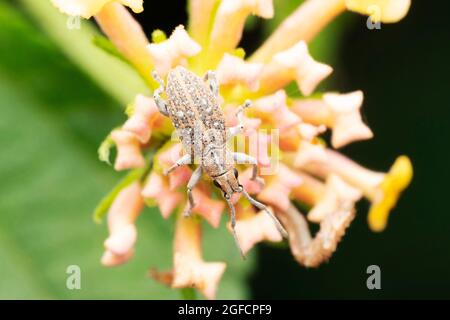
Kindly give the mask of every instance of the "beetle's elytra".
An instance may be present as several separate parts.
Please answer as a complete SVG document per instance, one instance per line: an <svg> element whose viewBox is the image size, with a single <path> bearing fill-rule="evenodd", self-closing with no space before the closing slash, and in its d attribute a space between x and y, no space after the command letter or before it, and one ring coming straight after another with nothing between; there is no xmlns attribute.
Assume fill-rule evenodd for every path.
<svg viewBox="0 0 450 320"><path fill-rule="evenodd" d="M227 149L226 142L241 132L243 128L243 121L242 116L244 109L250 106L250 101L246 101L243 105L238 108L237 115L239 122L236 127L226 128L224 115L219 103L219 88L214 72L208 71L202 79L182 66L178 66L170 71L167 77L166 93L167 101L162 100L161 95L164 91L164 81L153 71L153 76L160 86L154 93L154 99L161 113L170 118L182 142L185 154L170 168L165 173L168 174L179 166L193 164L195 159L199 160L199 165L191 176L187 186L189 205L185 213L186 217L190 215L192 208L196 205L191 192L200 179L204 172L213 179L215 185L221 189L224 197L230 207L231 224L235 240L240 250L239 242L235 230L235 211L231 199L233 193L242 193L254 206L270 215L283 237L287 237L287 233L274 215L269 211L265 205L252 198L243 188L238 179L238 172L235 168L236 162L249 164L253 166L252 180L263 183L262 179L257 175L258 169L256 159L244 153L232 152Z"/></svg>

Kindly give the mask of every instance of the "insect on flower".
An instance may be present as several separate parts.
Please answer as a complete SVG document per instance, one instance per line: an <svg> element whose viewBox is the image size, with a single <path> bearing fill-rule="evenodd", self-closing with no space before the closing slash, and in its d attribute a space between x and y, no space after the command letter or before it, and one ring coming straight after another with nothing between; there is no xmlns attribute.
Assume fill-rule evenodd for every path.
<svg viewBox="0 0 450 320"><path fill-rule="evenodd" d="M226 142L243 131L243 111L251 105L250 100L246 100L244 104L238 108L236 115L239 121L235 127L225 128L225 117L218 102L219 94L219 87L214 71L208 71L202 79L182 66L179 66L169 71L166 91L167 101L162 100L161 95L164 91L164 83L155 70L152 74L160 86L154 93L154 99L159 110L162 114L170 118L182 142L186 154L176 161L174 165L165 171L166 175L178 167L196 163L200 164L190 178L187 187L189 205L183 214L188 217L195 206L195 202L192 192L204 172L213 179L215 185L222 190L224 198L230 208L231 224L234 238L242 256L244 257L235 228L236 224L235 209L231 199L232 195L236 193L242 193L249 202L260 210L265 211L273 220L282 236L287 238L287 233L278 220L264 205L251 197L239 182L238 173L234 166L234 162L249 164L253 166L251 179L263 185L263 181L258 175L258 166L255 158L244 153L232 152L227 149Z"/></svg>

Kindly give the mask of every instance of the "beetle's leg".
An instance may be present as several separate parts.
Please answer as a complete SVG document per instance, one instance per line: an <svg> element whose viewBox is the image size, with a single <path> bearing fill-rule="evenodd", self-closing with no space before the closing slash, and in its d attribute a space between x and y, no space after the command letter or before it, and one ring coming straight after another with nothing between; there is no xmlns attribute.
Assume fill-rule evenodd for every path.
<svg viewBox="0 0 450 320"><path fill-rule="evenodd" d="M191 156L190 154L186 154L180 158L168 169L164 171L164 175L167 175L177 168L181 166L191 164Z"/></svg>
<svg viewBox="0 0 450 320"><path fill-rule="evenodd" d="M163 115L168 116L169 116L169 114L167 110L167 106L163 99L162 99L161 95L164 91L164 83L155 70L152 73L153 78L160 84L160 87L155 90L153 96L156 104L159 110Z"/></svg>
<svg viewBox="0 0 450 320"><path fill-rule="evenodd" d="M208 70L210 71L207 71L204 77L204 81L207 82L209 82L210 89L214 95L214 96L218 97L219 93L219 85L214 71Z"/></svg>
<svg viewBox="0 0 450 320"><path fill-rule="evenodd" d="M253 168L251 180L255 181L261 185L262 186L265 184L263 179L260 177L258 177L258 168L257 159L251 156L244 153L242 153L234 152L233 154L232 152L233 159L236 163L241 164L248 164L252 165Z"/></svg>
<svg viewBox="0 0 450 320"><path fill-rule="evenodd" d="M243 114L244 110L252 105L250 100L246 100L243 105L242 105L237 109L236 116L238 120L238 125L235 126L228 129L228 133L227 137L229 141L231 139L242 132L244 128L243 121L244 121Z"/></svg>
<svg viewBox="0 0 450 320"><path fill-rule="evenodd" d="M340 209L327 215L321 222L319 231L315 233L314 238L311 234L306 219L302 213L297 210L293 204L285 211L279 214L280 219L285 223L290 235L289 239L291 251L295 259L301 264L308 267L316 267L329 258L333 253L346 230L355 216L355 210L350 206L344 203Z"/></svg>
<svg viewBox="0 0 450 320"><path fill-rule="evenodd" d="M235 209L230 197L224 196L226 197L224 197L227 202L230 209L230 216L232 231L234 239L238 248L243 259L245 259L245 256L240 245L240 243L235 229L236 225Z"/></svg>
<svg viewBox="0 0 450 320"><path fill-rule="evenodd" d="M202 168L200 165L193 173L188 183L187 187L187 191L189 204L185 211L184 212L184 216L186 216L186 217L190 216L192 210L195 206L194 197L193 199L192 191L195 186L199 182L202 175Z"/></svg>
<svg viewBox="0 0 450 320"><path fill-rule="evenodd" d="M252 198L243 188L242 193L249 201L249 202L260 210L264 210L273 220L278 230L283 237L287 239L288 235L286 231L277 218L269 211L265 205Z"/></svg>

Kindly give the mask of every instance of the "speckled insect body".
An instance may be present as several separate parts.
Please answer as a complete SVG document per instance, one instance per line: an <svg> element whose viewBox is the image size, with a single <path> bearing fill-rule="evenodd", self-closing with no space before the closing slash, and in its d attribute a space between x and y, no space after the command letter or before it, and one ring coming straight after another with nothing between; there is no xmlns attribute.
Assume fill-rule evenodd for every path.
<svg viewBox="0 0 450 320"><path fill-rule="evenodd" d="M232 152L227 149L227 141L243 131L243 110L250 106L250 101L246 101L243 105L239 107L236 113L239 123L236 127L226 128L224 115L219 103L218 85L213 71L208 71L203 79L183 67L179 66L170 71L167 77L166 101L162 99L161 95L164 91L164 81L153 71L153 77L160 83L160 87L154 93L154 99L161 113L170 118L183 145L185 153L174 165L165 172L166 174L183 165L198 163L199 165L192 175L187 186L189 205L184 214L189 217L192 208L196 205L191 191L199 181L204 173L212 178L215 185L221 189L224 197L230 208L232 229L237 244L240 250L239 242L235 230L235 213L234 206L231 201L231 196L235 193L241 193L257 208L264 211L272 217L281 235L286 236L286 232L279 222L265 206L251 197L243 188L238 179L238 172L235 168L235 162L253 165L253 172L252 179L263 184L262 179L257 176L258 169L256 159L244 153Z"/></svg>

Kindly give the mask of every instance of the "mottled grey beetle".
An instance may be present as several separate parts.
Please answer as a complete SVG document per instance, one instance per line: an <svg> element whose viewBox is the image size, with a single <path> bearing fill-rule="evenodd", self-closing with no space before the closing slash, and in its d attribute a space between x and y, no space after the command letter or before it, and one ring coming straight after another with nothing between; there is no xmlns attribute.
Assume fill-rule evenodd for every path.
<svg viewBox="0 0 450 320"><path fill-rule="evenodd" d="M260 210L264 210L274 221L279 231L283 237L287 237L287 233L274 215L269 211L265 205L252 198L240 184L238 178L238 172L234 167L235 162L249 164L253 166L252 180L263 183L262 179L257 175L258 169L257 160L247 154L229 151L226 146L227 141L243 131L243 111L252 103L248 100L238 108L237 115L239 125L226 129L225 124L225 118L218 101L219 96L218 85L214 72L208 71L203 80L199 77L185 68L180 66L170 71L167 78L166 101L162 99L161 95L164 91L164 82L154 70L153 77L161 85L154 93L154 99L161 113L170 118L182 143L186 154L176 161L174 165L164 173L168 174L179 166L193 164L197 158L200 164L191 176L187 186L189 205L185 212L186 217L190 215L192 209L195 205L192 191L204 172L213 179L215 185L221 189L230 209L233 234L238 247L242 253L235 229L235 210L230 197L235 193L241 193L256 207Z"/></svg>

